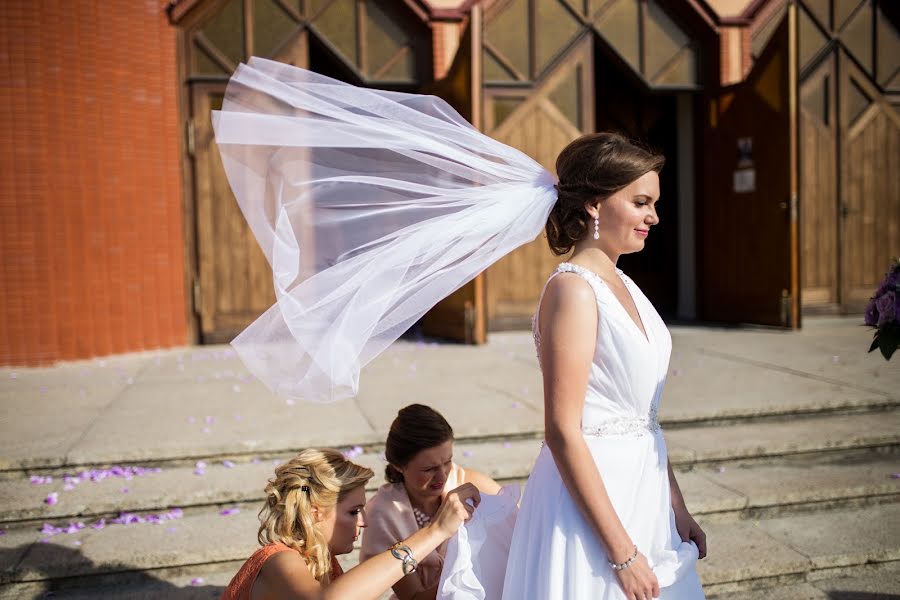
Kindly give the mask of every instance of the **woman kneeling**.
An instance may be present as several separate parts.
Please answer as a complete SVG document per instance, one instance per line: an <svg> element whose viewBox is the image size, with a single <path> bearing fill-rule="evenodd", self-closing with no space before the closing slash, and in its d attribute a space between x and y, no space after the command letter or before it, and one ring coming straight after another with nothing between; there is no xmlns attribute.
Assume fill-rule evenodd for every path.
<svg viewBox="0 0 900 600"><path fill-rule="evenodd" d="M355 600L376 599L404 576L417 570L417 557L425 557L456 532L480 501L479 491L471 484L462 485L450 493L430 525L402 540L393 540L394 544L343 574L337 562L336 555L350 553L361 529L365 526L365 485L374 474L371 470L348 461L339 451L328 449L308 449L278 468L266 488L267 501L260 513L261 525L257 538L262 546L243 565L224 592L221 600Z"/></svg>

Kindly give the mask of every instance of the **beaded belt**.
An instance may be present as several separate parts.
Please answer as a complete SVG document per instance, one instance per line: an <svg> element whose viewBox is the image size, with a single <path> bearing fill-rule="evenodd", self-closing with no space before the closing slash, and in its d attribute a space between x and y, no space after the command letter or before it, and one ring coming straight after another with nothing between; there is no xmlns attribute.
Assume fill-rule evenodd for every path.
<svg viewBox="0 0 900 600"><path fill-rule="evenodd" d="M655 411L651 411L650 415L646 417L624 417L607 420L592 426L582 428L582 431L585 436L595 437L618 436L637 436L659 432L661 428Z"/></svg>

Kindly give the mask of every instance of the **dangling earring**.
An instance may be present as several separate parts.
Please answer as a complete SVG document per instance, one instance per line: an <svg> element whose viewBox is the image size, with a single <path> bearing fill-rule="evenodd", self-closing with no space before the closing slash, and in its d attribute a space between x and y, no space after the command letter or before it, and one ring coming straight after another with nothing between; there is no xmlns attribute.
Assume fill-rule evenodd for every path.
<svg viewBox="0 0 900 600"><path fill-rule="evenodd" d="M600 238L599 231L599 218L595 218L593 239L597 240Z"/></svg>

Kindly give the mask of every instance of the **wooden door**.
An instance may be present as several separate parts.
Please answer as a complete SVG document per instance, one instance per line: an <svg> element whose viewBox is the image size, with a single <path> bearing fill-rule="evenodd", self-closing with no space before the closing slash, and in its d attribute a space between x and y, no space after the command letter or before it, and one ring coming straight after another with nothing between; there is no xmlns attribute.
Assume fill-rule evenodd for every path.
<svg viewBox="0 0 900 600"><path fill-rule="evenodd" d="M229 186L215 141L211 123L211 111L221 108L224 92L224 83L198 84L191 87L191 118L189 126L189 147L194 167L196 242L196 278L194 284L194 308L199 321L200 341L204 343L226 343L275 302L271 270L244 218Z"/></svg>
<svg viewBox="0 0 900 600"><path fill-rule="evenodd" d="M569 142L585 133L594 131L593 98L593 37L586 34L562 61L535 88L518 97L488 89L485 98L484 129L488 135L526 153L555 174L555 158ZM487 270L487 313L490 330L528 328L545 279L563 259L550 251L544 235L540 235L536 240L514 251Z"/></svg>
<svg viewBox="0 0 900 600"><path fill-rule="evenodd" d="M900 254L900 145L900 115L871 82L864 72L842 50L837 54L841 73L840 106L841 139L840 200L842 250L841 263L841 297L843 310L847 312L862 312L889 267L891 258Z"/></svg>
<svg viewBox="0 0 900 600"><path fill-rule="evenodd" d="M795 199L793 135L793 45L789 19L784 19L746 80L740 84L714 94L708 100L709 114L701 149L703 193L698 203L698 295L700 316L704 320L753 323L790 327L799 327L796 212L792 207Z"/></svg>
<svg viewBox="0 0 900 600"><path fill-rule="evenodd" d="M801 290L803 307L820 311L835 312L840 304L838 258L840 248L839 215L837 197L837 145L838 127L836 93L835 58L832 53L800 85L799 119L799 178L800 200L799 212L802 255Z"/></svg>
<svg viewBox="0 0 900 600"><path fill-rule="evenodd" d="M481 8L475 5L472 9L468 27L461 40L459 50L445 78L426 88L424 92L439 96L449 103L464 117L477 127L481 125ZM422 330L425 335L441 337L471 344L482 344L487 341L486 276L482 273L432 308L422 319Z"/></svg>

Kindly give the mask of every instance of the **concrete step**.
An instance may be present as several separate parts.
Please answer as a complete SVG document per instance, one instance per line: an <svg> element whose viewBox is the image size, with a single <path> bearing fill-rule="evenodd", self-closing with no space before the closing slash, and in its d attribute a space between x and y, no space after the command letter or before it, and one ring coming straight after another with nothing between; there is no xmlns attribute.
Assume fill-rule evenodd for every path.
<svg viewBox="0 0 900 600"><path fill-rule="evenodd" d="M900 411L882 413L806 418L784 423L761 423L677 429L666 433L672 462L683 473L681 484L695 511L706 513L770 512L778 507L869 498L874 500L899 494L900 480L891 477L900 470L900 460L884 450L893 450L900 442ZM262 500L264 486L275 466L293 455L285 454L264 459L236 457L192 463L177 462L159 463L159 471L126 477L108 476L96 482L80 475L85 471L44 470L7 473L0 482L0 524L44 520L86 519L117 514L122 511L150 511L171 507L183 508ZM456 459L461 465L484 471L496 479L505 481L526 479L542 444L534 438L509 441L486 441L456 444ZM352 459L376 471L370 486L373 490L383 482L384 462L379 451L368 451ZM32 478L51 478L51 483L32 483ZM67 482L66 475L82 478L79 483ZM111 470L94 470L95 478Z"/></svg>
<svg viewBox="0 0 900 600"><path fill-rule="evenodd" d="M198 512L160 525L147 523L111 526L98 530L87 528L71 534L61 534L42 544L36 531L13 531L0 538L0 598L34 598L51 590L69 590L84 594L85 590L122 584L135 593L127 597L152 597L147 588L168 590L166 597L216 597L237 565L255 549L256 512L247 510L224 517L213 511ZM725 595L765 587L802 585L830 577L852 575L855 568L900 561L900 504L852 509L734 523L702 522L708 536L710 553L697 567L710 595ZM355 559L353 554L343 561L350 567ZM847 532L852 532L853 543L846 543ZM189 588L204 586L213 589L197 590ZM210 596L198 595L207 590Z"/></svg>
<svg viewBox="0 0 900 600"><path fill-rule="evenodd" d="M890 600L900 598L900 560L891 562L870 564L837 570L833 572L819 572L810 574L807 582L766 586L741 592L706 593L709 600Z"/></svg>

